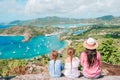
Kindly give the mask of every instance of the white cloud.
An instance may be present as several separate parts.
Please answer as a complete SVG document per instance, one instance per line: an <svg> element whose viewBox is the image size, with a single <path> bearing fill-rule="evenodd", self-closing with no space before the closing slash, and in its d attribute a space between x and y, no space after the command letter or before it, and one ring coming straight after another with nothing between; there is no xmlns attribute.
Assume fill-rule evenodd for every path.
<svg viewBox="0 0 120 80"><path fill-rule="evenodd" d="M56 1L54 0L28 0L28 1L25 8L26 13L31 14L40 14L38 13L44 14L48 12L49 13L54 12L51 10L55 10L56 5Z"/></svg>
<svg viewBox="0 0 120 80"><path fill-rule="evenodd" d="M90 17L95 16L93 17L99 16L108 15L108 14L120 16L119 12L120 14L120 4L119 6L120 1L118 0L114 1L116 0L96 0L98 1L94 1L86 5L86 4L81 5L83 6L79 6L79 8L73 13L77 15L78 14L82 16L83 15L84 17L84 15L88 17L89 15L89 17L92 16Z"/></svg>
<svg viewBox="0 0 120 80"><path fill-rule="evenodd" d="M25 8L26 12L30 14L37 14L35 15L41 14L45 15L47 14L52 15L50 14L65 16L74 15L75 17L75 15L80 17L84 15L89 15L87 14L93 15L91 14L96 15L111 14L115 15L119 13L120 13L120 4L119 6L120 0L75 0L77 1L73 0L28 0L27 4Z"/></svg>
<svg viewBox="0 0 120 80"><path fill-rule="evenodd" d="M2 0L1 2L0 0L0 13L13 14L18 14L18 15L23 13L24 11L24 6L18 3L17 0L8 0L10 1L6 0Z"/></svg>
<svg viewBox="0 0 120 80"><path fill-rule="evenodd" d="M82 18L89 17L94 17L106 15L108 14L120 16L120 7L119 3L120 5L120 0L0 0L0 13L3 14L7 14L7 12L9 16L9 14L13 14L19 16L20 19L20 17L27 18L34 18L48 16L53 16L70 17ZM25 2L24 3L24 4L21 3Z"/></svg>
<svg viewBox="0 0 120 80"><path fill-rule="evenodd" d="M80 7L81 6L89 4L90 1L88 1L85 2L85 0L79 0L75 1L71 0L29 0L26 6L26 12L35 14L38 13L52 13L57 14L70 13L74 10ZM96 0L91 0L91 1L95 1Z"/></svg>

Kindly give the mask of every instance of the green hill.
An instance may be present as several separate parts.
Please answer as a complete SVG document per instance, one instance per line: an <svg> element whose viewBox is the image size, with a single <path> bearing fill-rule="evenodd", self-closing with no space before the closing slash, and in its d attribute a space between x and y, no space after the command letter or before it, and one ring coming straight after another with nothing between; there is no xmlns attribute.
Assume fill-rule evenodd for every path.
<svg viewBox="0 0 120 80"><path fill-rule="evenodd" d="M96 18L96 19L101 20L113 20L115 17L111 15L106 15L108 16L104 16Z"/></svg>
<svg viewBox="0 0 120 80"><path fill-rule="evenodd" d="M10 22L10 24L24 25L35 26L48 26L56 24L77 24L81 23L86 24L86 23L99 24L107 24L111 25L115 24L120 25L120 17L115 17L111 15L108 15L104 16L96 18L81 19L69 18L64 18L55 16L51 17L47 17L34 19L22 21L18 20Z"/></svg>

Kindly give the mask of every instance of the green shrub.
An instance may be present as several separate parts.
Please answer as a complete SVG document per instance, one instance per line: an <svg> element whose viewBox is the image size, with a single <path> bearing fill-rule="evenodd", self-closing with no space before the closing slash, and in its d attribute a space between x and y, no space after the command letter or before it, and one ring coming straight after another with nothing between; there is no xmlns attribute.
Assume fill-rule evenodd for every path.
<svg viewBox="0 0 120 80"><path fill-rule="evenodd" d="M111 64L120 64L120 55L118 51L118 48L116 48L115 43L112 39L108 39L110 40L103 41L102 44L103 45L100 45L99 51L100 51L102 56L102 60Z"/></svg>
<svg viewBox="0 0 120 80"><path fill-rule="evenodd" d="M28 62L27 60L16 60L11 59L7 60L0 60L0 73L2 76L6 76L7 72L11 69L19 66L26 66Z"/></svg>

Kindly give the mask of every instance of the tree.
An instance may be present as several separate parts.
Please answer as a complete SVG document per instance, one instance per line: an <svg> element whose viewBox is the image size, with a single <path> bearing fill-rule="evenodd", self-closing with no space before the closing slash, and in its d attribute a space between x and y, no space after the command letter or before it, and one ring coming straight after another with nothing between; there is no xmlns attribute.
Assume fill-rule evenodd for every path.
<svg viewBox="0 0 120 80"><path fill-rule="evenodd" d="M114 47L115 42L111 39L108 40L104 41L103 40L101 47L100 45L99 51L100 51L102 56L102 60L111 64L120 64L120 52L119 54L118 49L115 45Z"/></svg>

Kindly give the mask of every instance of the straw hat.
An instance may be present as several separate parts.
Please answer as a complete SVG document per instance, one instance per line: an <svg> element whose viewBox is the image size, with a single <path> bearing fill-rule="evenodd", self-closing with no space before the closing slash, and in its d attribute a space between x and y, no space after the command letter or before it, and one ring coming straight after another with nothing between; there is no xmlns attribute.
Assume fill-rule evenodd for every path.
<svg viewBox="0 0 120 80"><path fill-rule="evenodd" d="M88 38L85 42L84 40L83 46L88 49L96 49L98 46L98 44L95 39L91 38Z"/></svg>

